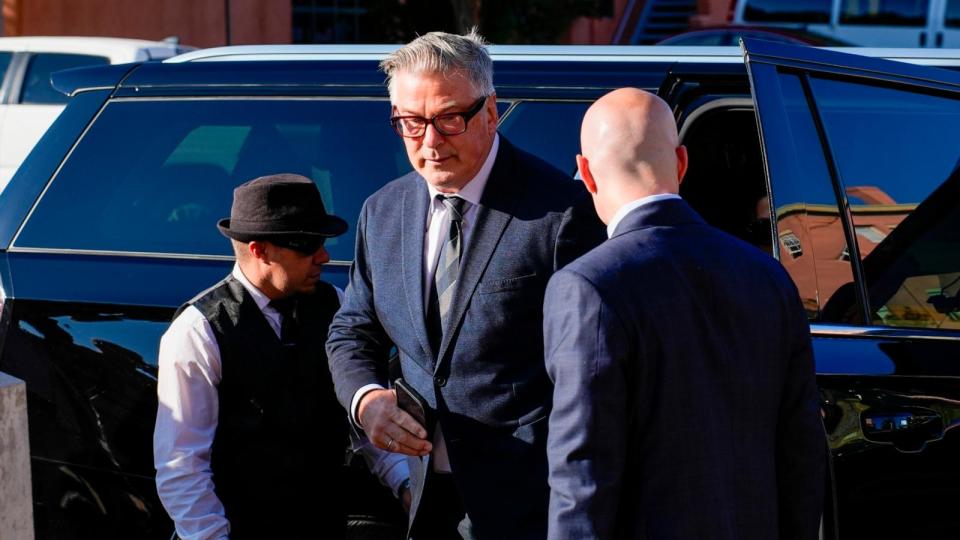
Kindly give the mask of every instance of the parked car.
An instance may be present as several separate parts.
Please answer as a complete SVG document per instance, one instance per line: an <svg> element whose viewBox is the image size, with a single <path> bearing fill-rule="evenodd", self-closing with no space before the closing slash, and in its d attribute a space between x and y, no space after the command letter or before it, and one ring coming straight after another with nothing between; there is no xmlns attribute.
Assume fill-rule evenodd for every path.
<svg viewBox="0 0 960 540"><path fill-rule="evenodd" d="M175 43L116 38L92 37L0 37L0 191L5 186L27 154L63 109L68 98L50 85L50 76L54 71L79 67L165 59L195 49Z"/></svg>
<svg viewBox="0 0 960 540"><path fill-rule="evenodd" d="M711 223L777 256L793 277L811 320L824 422L831 450L823 529L826 539L953 538L960 525L953 503L960 495L960 431L960 279L960 72L917 64L958 68L960 51L890 51L857 49L851 54L748 40L743 53L737 48L625 47L493 47L501 134L573 175L582 116L592 100L615 87L634 86L657 92L672 105L691 164L681 194ZM109 66L55 73L54 86L73 97L0 196L0 284L4 290L0 323L0 369L27 381L36 535L42 539L132 538L167 539L172 528L155 494L151 451L158 342L177 306L230 271L231 249L213 225L229 213L232 188L265 173L295 172L316 180L328 209L354 223L365 197L410 168L402 144L386 122L391 109L376 64L392 47L269 46L209 49L154 63ZM343 287L353 255L355 229L328 243L327 279ZM397 532L403 524L387 494L375 506L350 503L356 518Z"/></svg>
<svg viewBox="0 0 960 540"><path fill-rule="evenodd" d="M960 46L960 2L953 0L880 1L860 0L731 0L734 24L799 28L809 32L843 40L855 45L873 47L908 47L951 48Z"/></svg>
<svg viewBox="0 0 960 540"><path fill-rule="evenodd" d="M790 44L808 45L824 47L836 47L849 46L850 44L844 41L808 32L798 29L774 27L762 27L731 25L695 29L679 33L659 41L656 45L683 46L738 46L741 38L751 38Z"/></svg>

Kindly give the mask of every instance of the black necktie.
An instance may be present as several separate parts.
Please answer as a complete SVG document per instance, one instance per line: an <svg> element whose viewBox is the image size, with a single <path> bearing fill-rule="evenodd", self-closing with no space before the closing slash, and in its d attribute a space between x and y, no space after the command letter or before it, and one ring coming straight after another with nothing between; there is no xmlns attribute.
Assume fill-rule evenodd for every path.
<svg viewBox="0 0 960 540"><path fill-rule="evenodd" d="M444 204L446 213L450 221L448 233L442 243L440 249L430 297L430 306L428 316L431 343L437 353L442 336L444 326L451 307L456 284L458 280L462 253L462 226L463 216L469 203L460 197L437 195L437 199Z"/></svg>
<svg viewBox="0 0 960 540"><path fill-rule="evenodd" d="M270 301L270 305L280 313L281 317L280 339L282 344L286 346L295 345L297 338L296 309L297 301L295 297L288 297Z"/></svg>

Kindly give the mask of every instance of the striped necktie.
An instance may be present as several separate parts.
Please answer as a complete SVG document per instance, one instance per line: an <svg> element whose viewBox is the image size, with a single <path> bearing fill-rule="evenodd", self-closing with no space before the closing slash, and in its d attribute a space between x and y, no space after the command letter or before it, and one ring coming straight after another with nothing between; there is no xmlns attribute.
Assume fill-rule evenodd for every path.
<svg viewBox="0 0 960 540"><path fill-rule="evenodd" d="M462 252L462 224L463 216L469 203L461 197L437 195L438 199L444 204L446 213L449 217L450 225L448 233L440 248L436 271L434 275L433 287L430 297L430 307L428 317L431 343L437 353L442 336L444 326L451 307L455 288L459 275Z"/></svg>

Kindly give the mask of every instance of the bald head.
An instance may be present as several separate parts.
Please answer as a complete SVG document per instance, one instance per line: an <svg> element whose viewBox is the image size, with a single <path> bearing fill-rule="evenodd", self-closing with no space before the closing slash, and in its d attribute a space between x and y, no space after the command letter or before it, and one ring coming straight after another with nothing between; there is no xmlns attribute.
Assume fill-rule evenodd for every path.
<svg viewBox="0 0 960 540"><path fill-rule="evenodd" d="M649 195L678 192L679 184L686 167L686 153L679 143L675 120L667 104L657 96L635 88L622 88L604 95L591 106L584 118L581 131L582 156L578 158L581 174L595 198L598 213L605 222L623 205Z"/></svg>

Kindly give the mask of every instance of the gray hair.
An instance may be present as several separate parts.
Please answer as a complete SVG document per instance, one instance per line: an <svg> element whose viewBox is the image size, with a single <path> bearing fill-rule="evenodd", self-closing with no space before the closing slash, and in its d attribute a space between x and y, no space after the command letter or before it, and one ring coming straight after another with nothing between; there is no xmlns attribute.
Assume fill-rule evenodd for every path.
<svg viewBox="0 0 960 540"><path fill-rule="evenodd" d="M387 76L387 84L391 99L394 94L394 74L400 71L438 73L447 75L457 71L463 71L476 91L483 96L494 95L493 78L493 64L486 48L488 44L475 27L467 35L459 35L442 32L431 32L419 37L396 51L380 62L379 67Z"/></svg>

